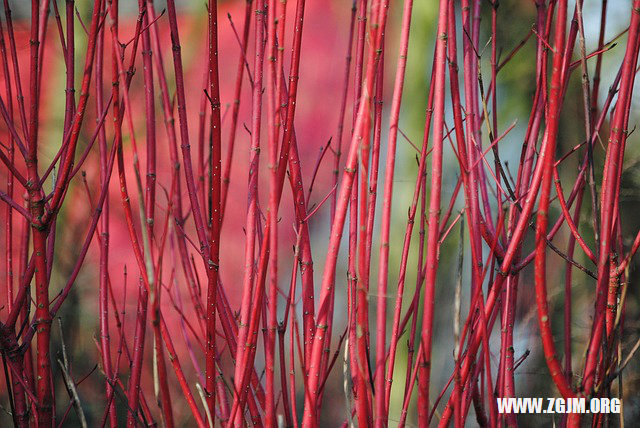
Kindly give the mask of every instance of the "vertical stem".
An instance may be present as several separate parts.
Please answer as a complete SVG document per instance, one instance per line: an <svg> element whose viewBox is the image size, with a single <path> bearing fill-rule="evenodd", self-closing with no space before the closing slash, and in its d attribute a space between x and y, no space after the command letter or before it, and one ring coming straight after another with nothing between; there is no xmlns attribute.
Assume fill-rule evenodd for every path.
<svg viewBox="0 0 640 428"><path fill-rule="evenodd" d="M216 302L219 264L221 213L221 136L220 95L218 69L218 45L217 14L217 0L209 0L208 14L209 40L209 89L212 105L210 124L212 135L211 160L211 185L210 192L212 204L210 221L211 227L209 243L208 278L206 318L207 322L206 375L207 403L212 416L215 412L215 382L217 373L215 368L216 356L215 334L216 328Z"/></svg>
<svg viewBox="0 0 640 428"><path fill-rule="evenodd" d="M127 427L136 427L137 414L139 416L139 398L141 393L140 382L142 371L146 330L148 299L148 293L144 285L139 284L138 304L133 346L133 359L131 367L131 373L128 388L128 405L130 410L127 416Z"/></svg>
<svg viewBox="0 0 640 428"><path fill-rule="evenodd" d="M445 79L447 24L448 9L446 0L440 0L434 70L434 108L432 167L429 204L427 249L424 306L421 342L420 346L424 348L423 360L420 364L418 383L419 390L418 401L418 420L420 426L427 426L429 403L429 386L431 355L431 344L433 325L435 287L438 257L439 225L442 173ZM425 129L426 134L429 129Z"/></svg>
<svg viewBox="0 0 640 428"><path fill-rule="evenodd" d="M279 98L279 88L281 80L276 77L277 66L276 61L277 52L276 47L276 31L278 17L276 9L277 0L269 0L267 7L267 34L266 38L267 48L267 133L269 181L269 199L268 203L269 217L269 272L267 328L267 338L265 346L266 393L265 426L270 427L276 427L275 408L276 404L275 391L275 346L277 323L278 274L278 209L279 199L277 195L278 181L278 150L277 145L279 134L279 128L280 118L278 114L276 105ZM283 44L283 40L278 41Z"/></svg>
<svg viewBox="0 0 640 428"><path fill-rule="evenodd" d="M47 273L46 247L47 243L48 227L40 222L44 212L44 202L42 192L39 186L38 170L38 115L39 111L38 94L38 80L39 72L38 49L40 41L38 32L39 24L39 4L38 0L32 0L31 14L30 63L29 97L28 152L26 161L28 172L28 177L30 184L28 188L30 212L34 222L31 226L33 234L33 252L35 257L36 301L35 323L37 331L36 344L36 388L38 403L36 410L39 424L46 427L51 426L53 415L53 395L51 379L50 352L50 340L51 318L49 310L49 287Z"/></svg>
<svg viewBox="0 0 640 428"><path fill-rule="evenodd" d="M109 307L108 298L109 264L109 198L106 198L103 204L103 210L100 217L100 227L101 231L100 242L100 254L99 311L101 352L106 375L105 390L106 397L112 396L114 391L111 383L113 379L112 374L109 329ZM103 95L104 45L104 30L101 30L96 40L96 75L95 84L96 90L97 120L102 116L105 109ZM105 128L101 127L98 137L100 160L100 187L108 186L110 175L107 170L108 158L107 144ZM111 428L117 426L116 409L113 399L108 409L109 420ZM71 13L72 21L74 12L67 3L67 14ZM101 4L100 16L104 15L104 9ZM67 43L69 51L73 51L73 46ZM73 58L68 51L68 57Z"/></svg>
<svg viewBox="0 0 640 428"><path fill-rule="evenodd" d="M258 0L256 4L255 31L255 48L256 54L254 62L254 80L252 104L251 141L251 151L249 167L248 202L246 221L245 256L244 273L238 335L238 345L235 357L236 363L234 381L235 391L234 395L243 394L240 388L245 367L242 366L245 356L251 308L251 297L254 292L255 274L254 259L256 247L256 228L258 220L258 177L260 154L260 135L262 104L264 45L263 41L264 27L264 0ZM228 422L238 425L242 423L243 417L241 412L237 412L234 419Z"/></svg>
<svg viewBox="0 0 640 428"><path fill-rule="evenodd" d="M628 118L628 110L630 105L639 46L638 35L640 28L640 1L634 0L632 7L627 46L622 67L622 78L613 117L607 150L601 190L601 213L600 236L598 259L598 278L596 292L595 314L584 372L582 387L586 394L590 394L595 382L596 367L599 359L602 335L604 328L604 319L610 273L609 265L611 252L613 247L614 212L616 199L619 192L620 172L619 168L624 149L627 134Z"/></svg>
<svg viewBox="0 0 640 428"><path fill-rule="evenodd" d="M5 261L6 275L5 279L7 298L7 308L10 314L14 309L14 273L13 268L14 264L13 259L13 208L7 203L5 214ZM27 404L25 398L24 388L21 383L19 377L23 373L12 373L11 378L11 383L6 386L13 393L10 397L13 401L13 419L15 424L19 427L24 427L28 426ZM4 29L0 20L0 51L3 61L3 71L5 82L5 93L7 101L9 117L12 122L14 118L13 101L11 78L9 70L9 58L6 47L4 33ZM8 154L7 158L11 166L15 167L15 144L13 136L10 135L7 150ZM6 189L7 196L12 199L14 195L14 174L7 174ZM28 225L23 228L28 232ZM22 285L22 281L19 281L19 285ZM20 219L22 225L23 220Z"/></svg>

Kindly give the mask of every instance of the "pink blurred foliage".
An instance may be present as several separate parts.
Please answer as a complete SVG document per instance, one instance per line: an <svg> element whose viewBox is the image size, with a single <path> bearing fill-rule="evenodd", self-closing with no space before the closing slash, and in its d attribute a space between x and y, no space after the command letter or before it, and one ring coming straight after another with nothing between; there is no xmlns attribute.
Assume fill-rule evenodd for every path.
<svg viewBox="0 0 640 428"><path fill-rule="evenodd" d="M311 3L307 6L295 127L304 177L309 180L322 150L336 130L343 65L343 55L346 38L341 23L348 18L349 8L335 2ZM223 282L233 309L239 304L241 280L243 272L244 234L250 141L250 134L243 124L249 126L251 89L245 72L227 208L222 234L221 269ZM187 108L194 165L197 157L198 124L204 72L206 65L206 15L181 15L179 24L187 86ZM64 64L57 34L50 34L44 57L40 144L40 164L47 165L60 145L53 137L60 135L62 125L55 112L64 106ZM243 32L244 2L224 2L219 9L220 78L223 121L223 160L231 121L230 107L232 102L240 46L227 17L229 13L238 32ZM116 166L109 188L110 214L110 269L116 300L122 299L122 274L126 264L131 285L138 272L122 212ZM156 88L156 127L158 158L155 235L160 239L166 215L167 199L164 191L171 191L169 151L159 93ZM61 217L65 223L61 227L79 229L82 240L92 213L79 173L67 196ZM143 177L146 166L144 95L142 81L142 61L138 53L136 68L130 91L136 139L138 143ZM291 254L291 246L295 241L290 191L287 182L280 211L283 260L290 265L285 254ZM331 152L324 156L309 203L309 207L322 200L331 187ZM16 22L16 33L23 91L28 83L28 35L26 23ZM97 142L83 166L94 202L99 197L99 177ZM165 69L171 92L173 81L169 31L165 15L155 23L160 33ZM76 156L77 161L95 131L96 109L92 103L89 108L82 141ZM133 39L135 29L135 15L121 17L119 36L121 44ZM178 285L182 287L182 268L176 265L168 243L163 273L166 282L174 269ZM265 212L268 190L266 147L261 160L260 200ZM124 125L126 171L128 179L133 183L133 153L127 129ZM105 37L105 93L109 95L111 82L110 37ZM97 271L98 247L95 237L84 268ZM253 24L246 58L253 76ZM197 242L191 219L187 219L186 232L193 242ZM64 246L73 244L58 236L56 252L65 252ZM4 143L8 141L8 130L3 120L0 125L0 137ZM107 136L109 147L112 142L111 113L107 117ZM287 25L293 26L294 4L288 7ZM135 309L135 294L129 289L128 307ZM196 264L201 280L205 280L204 268L196 257ZM137 193L131 183L132 207L137 207ZM20 170L24 172L24 162L16 150L16 161ZM97 275L95 283L81 284L97 293ZM83 57L76 53L76 70L82 66ZM47 32L58 32L51 18ZM290 51L290 40L285 40L285 58ZM183 204L188 200L183 176ZM130 44L126 50L127 60L132 48ZM4 184L6 171L1 173ZM4 74L0 83L4 89ZM5 209L0 216L4 222ZM76 33L77 39L86 36ZM7 294L2 290L3 302ZM0 270L4 277L5 265ZM14 213L14 222L19 220ZM97 302L86 302L92 306Z"/></svg>

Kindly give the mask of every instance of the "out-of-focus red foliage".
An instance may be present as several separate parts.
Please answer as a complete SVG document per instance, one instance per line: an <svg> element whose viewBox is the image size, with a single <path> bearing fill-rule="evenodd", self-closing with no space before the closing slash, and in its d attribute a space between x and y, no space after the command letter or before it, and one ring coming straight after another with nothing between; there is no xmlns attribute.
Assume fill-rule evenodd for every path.
<svg viewBox="0 0 640 428"><path fill-rule="evenodd" d="M295 126L304 176L310 176L318 160L321 149L336 131L345 46L344 24L348 17L348 8L338 7L337 2L312 3L307 6L299 86L299 97ZM222 239L221 264L222 280L234 308L239 302L240 282L243 272L244 241L242 237L246 213L246 191L250 150L249 126L251 89L245 73L227 209ZM64 66L61 48L51 33L45 49L42 83L42 108L40 114L41 165L48 164L59 146L62 115L64 107ZM203 91L203 73L207 67L205 15L185 15L180 16L179 24L185 71L188 120L193 159L197 156L197 145L200 102ZM242 33L244 10L243 2L224 2L219 9L220 78L223 121L223 157L225 152L240 45L227 18L230 13L237 32ZM110 270L117 300L122 290L120 276L126 264L130 279L137 270L121 207L119 188L115 171L110 186L111 225L110 234ZM88 226L91 212L86 193L79 174L63 209L62 218L65 222L61 230L71 227L79 238ZM158 160L158 185L170 192L169 151L161 108L160 93L156 90L156 109ZM136 137L140 144L144 142L144 97L142 79L142 61L139 54L130 92ZM24 86L28 83L29 49L28 23L17 21L16 38L24 92L28 103L28 92ZM160 32L166 71L171 87L173 77L169 30L165 14L155 24ZM98 196L99 175L97 150L93 150L82 168L86 173L94 201ZM285 190L281 212L281 233L288 237L283 242L291 241L293 220L290 191ZM320 168L309 205L320 202L329 190L331 168ZM95 130L96 105L90 105L76 159L79 159ZM119 34L121 43L126 43L134 37L136 15L121 17ZM109 94L111 83L111 41L108 35L105 39L105 93ZM157 201L158 219L154 232L160 237L167 204L164 192L159 189ZM125 126L125 159L128 177L133 177L133 156ZM164 262L165 281L174 269L179 284L182 280L181 269L172 259ZM8 140L8 130L4 121L0 121L0 137L4 143ZM251 37L246 58L253 70L253 42ZM266 210L268 186L261 186L263 214ZM97 246L93 245L88 257L89 264L97 262ZM294 7L289 7L287 20L289 28L293 21ZM192 221L187 220L187 233L194 238ZM285 40L285 59L289 56L291 40ZM203 282L205 278L201 263L195 263ZM76 69L80 67L84 58L77 52ZM98 288L96 283L78 284L84 288ZM24 164L16 154L18 169L25 171ZM108 143L112 144L112 129L107 125ZM58 237L60 251L69 243ZM51 20L47 32L58 32ZM266 182L268 170L263 167L261 178ZM136 192L132 192L132 206L136 206ZM183 183L183 201L189 200ZM135 299L129 299L131 308L135 308ZM330 156L324 156L324 162L331 162ZM145 165L143 158L141 165L143 177ZM288 245L283 254L291 254ZM81 40L85 35L80 33L75 36ZM267 162L265 148L262 162ZM128 58L132 44L126 50ZM5 181L5 170L1 174Z"/></svg>

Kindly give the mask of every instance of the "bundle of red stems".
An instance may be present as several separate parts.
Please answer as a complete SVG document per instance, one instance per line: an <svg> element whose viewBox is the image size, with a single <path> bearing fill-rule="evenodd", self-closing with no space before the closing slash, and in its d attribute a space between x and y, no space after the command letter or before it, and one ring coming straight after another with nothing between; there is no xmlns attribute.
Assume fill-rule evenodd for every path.
<svg viewBox="0 0 640 428"><path fill-rule="evenodd" d="M624 397L614 384L637 349L622 353L628 279L640 237L630 240L623 232L620 199L640 37L640 0L631 1L622 60L605 100L599 99L601 70L612 45L606 42L607 0L602 2L597 50L586 51L582 0L525 0L536 16L525 39L508 54L500 55L498 0L433 0L428 7L438 12L430 46L410 46L414 1L360 0L332 4L345 14L344 48L332 58L340 67L338 125L316 159L310 158L295 130L297 107L324 109L323 101L299 95L300 68L315 55L304 43L306 0L246 0L243 24L225 18L215 0L206 3L206 58L202 84L187 84L181 42L185 31L173 0L161 12L152 0L139 0L134 36L123 36L119 0L93 0L84 23L73 1L31 0L29 42L18 37L9 0L3 0L0 39L4 83L0 100L3 128L0 156L6 187L0 194L3 207L5 294L0 319L0 340L7 411L16 426L58 427L73 415L87 427L79 388L84 379L72 370L64 347L60 358L54 321L79 286L97 298L96 362L102 390L90 399L103 417L90 425L129 426L317 426L326 422L382 427L398 424L516 426L517 415L498 413L496 398L516 397L516 370L530 353L513 340L527 297L535 295L536 326L530 327L529 347L541 344L552 394L565 398ZM417 171L411 164L402 175L415 174L414 183L397 180L405 136L399 122L415 105L402 105L408 56L426 52L434 47L429 86L418 96L426 103L422 144L415 144ZM531 44L532 101L526 121L500 109L500 70L521 58L524 44ZM44 45L59 45L65 67L64 112L57 131L43 125ZM59 278L61 217L78 205L77 199L91 211L61 288ZM584 119L583 138L562 154L563 107L576 104ZM592 324L585 340L577 341L571 331L577 271ZM121 250L108 239L121 224L134 258L125 272L117 272L109 257ZM230 205L247 203L241 234L224 234ZM235 56L220 55L219 28L232 26L237 43ZM244 195L229 192L238 168L249 171ZM571 158L578 167L568 198L563 164ZM412 196L406 220L394 213L402 202L398 192L405 188ZM79 281L81 268L91 263L92 250L99 258L93 279ZM233 99L221 98L221 76L234 75ZM435 334L441 314L453 311L453 330ZM565 267L565 285L561 290L551 285L552 267ZM582 97L567 96L572 75L582 74ZM240 101L243 88L251 93L244 134ZM520 156L514 175L499 154L507 150ZM243 247L244 259L235 261L220 254L236 244ZM574 413L558 420L577 428L587 417ZM527 124L520 136L501 124L517 120ZM436 358L444 358L445 377L431 375ZM593 427L608 424L610 415L588 415ZM439 257L457 246L458 256L444 266ZM194 90L201 101L197 113L186 101ZM119 204L110 204L110 183L119 188ZM328 392L335 390L346 399L344 412ZM137 286L118 302L128 277ZM249 154L245 166L233 162L238 150ZM560 328L552 328L552 314L565 314ZM404 230L403 241L392 238L391 229ZM170 46L163 46L163 27L170 35ZM28 62L17 53L28 45ZM188 119L198 114L197 133ZM126 303L138 309L125 317ZM57 153L49 162L44 150ZM63 384L68 396L56 394Z"/></svg>

